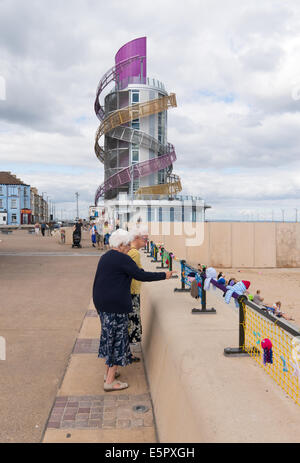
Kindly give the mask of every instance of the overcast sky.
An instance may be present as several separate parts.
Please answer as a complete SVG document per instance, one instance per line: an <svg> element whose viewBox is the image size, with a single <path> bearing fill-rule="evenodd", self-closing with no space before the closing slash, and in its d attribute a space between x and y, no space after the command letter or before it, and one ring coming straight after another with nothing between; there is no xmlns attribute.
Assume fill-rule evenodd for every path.
<svg viewBox="0 0 300 463"><path fill-rule="evenodd" d="M50 0L0 0L0 169L10 171L54 200L59 215L76 216L75 191L79 192L80 216L87 216L88 206L93 204L95 191L103 179L103 167L94 154L94 138L98 123L93 108L96 87L101 77L114 63L114 55L124 43L141 36L147 36L147 74L162 81L169 92L176 93L178 107L168 111L168 141L175 145L177 154L174 172L181 176L184 193L202 196L213 208L207 213L208 218L272 219L280 219L284 209L285 219L295 220L295 208L299 208L300 179L300 4L298 0L186 0L182 2L167 0L141 0L137 3L120 0ZM3 99L3 80L6 87L6 100Z"/></svg>

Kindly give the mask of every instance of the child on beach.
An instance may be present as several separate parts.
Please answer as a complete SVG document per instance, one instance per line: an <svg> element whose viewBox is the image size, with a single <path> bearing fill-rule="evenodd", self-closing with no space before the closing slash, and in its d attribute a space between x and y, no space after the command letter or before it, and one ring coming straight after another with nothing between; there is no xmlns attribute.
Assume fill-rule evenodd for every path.
<svg viewBox="0 0 300 463"><path fill-rule="evenodd" d="M275 315L280 318L281 317L287 320L295 320L291 317L290 317L281 311L281 303L282 302L278 301L272 306L275 308Z"/></svg>
<svg viewBox="0 0 300 463"><path fill-rule="evenodd" d="M283 312L281 310L281 303L282 302L278 301L274 303L272 307L267 305L264 306L267 310L280 319L281 317L287 320L293 321L295 320L291 317L290 317Z"/></svg>

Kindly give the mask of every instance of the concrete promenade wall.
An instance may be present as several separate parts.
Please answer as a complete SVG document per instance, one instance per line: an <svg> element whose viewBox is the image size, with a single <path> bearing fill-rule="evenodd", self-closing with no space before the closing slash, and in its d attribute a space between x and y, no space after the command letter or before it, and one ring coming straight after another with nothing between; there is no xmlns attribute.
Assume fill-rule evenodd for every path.
<svg viewBox="0 0 300 463"><path fill-rule="evenodd" d="M202 224L196 224L198 237L193 245L188 244L180 229L176 231L178 224L170 223L154 223L156 230L151 232L150 238L157 242L163 243L168 251L172 250L177 258L184 259L193 264L200 263L217 267L232 268L241 267L250 268L300 267L300 223L233 222L206 222ZM201 240L203 235L203 244L198 244ZM189 229L186 234L191 234Z"/></svg>
<svg viewBox="0 0 300 463"><path fill-rule="evenodd" d="M208 306L217 308L217 315L191 315L192 307L199 307L199 303L188 294L174 293L172 288L181 286L179 280L173 280L142 284L141 311L143 331L142 346L143 354L154 410L159 441L163 443L194 442L214 443L219 442L299 442L300 409L265 372L251 357L235 358L228 358L223 355L224 347L237 347L238 339L238 315L233 308L224 304L224 300L211 290L207 295ZM149 263L150 259L142 256L142 268L154 271L157 264Z"/></svg>

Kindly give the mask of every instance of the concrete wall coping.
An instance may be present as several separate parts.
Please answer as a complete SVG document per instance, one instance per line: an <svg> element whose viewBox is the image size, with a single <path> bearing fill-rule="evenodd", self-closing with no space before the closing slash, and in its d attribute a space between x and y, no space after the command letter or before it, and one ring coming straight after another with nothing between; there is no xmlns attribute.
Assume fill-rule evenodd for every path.
<svg viewBox="0 0 300 463"><path fill-rule="evenodd" d="M142 289L143 354L153 402L159 438L161 442L299 442L300 409L264 371L251 357L235 358L224 357L223 352L225 347L238 347L238 315L234 308L225 304L222 297L212 290L207 295L208 308L212 306L217 309L217 315L191 315L191 308L200 306L199 302L191 297L189 293L174 293L173 288L180 287L180 279L143 284ZM154 271L159 264L151 264L149 259L142 255L143 268Z"/></svg>

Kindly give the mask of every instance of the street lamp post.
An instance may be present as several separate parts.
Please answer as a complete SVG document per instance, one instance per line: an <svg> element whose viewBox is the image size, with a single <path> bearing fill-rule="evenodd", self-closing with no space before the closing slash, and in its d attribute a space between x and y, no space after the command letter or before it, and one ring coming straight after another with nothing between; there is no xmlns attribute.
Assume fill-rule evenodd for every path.
<svg viewBox="0 0 300 463"><path fill-rule="evenodd" d="M75 193L76 199L76 210L77 216L76 218L78 221L79 217L79 206L78 201L79 193L77 192Z"/></svg>

